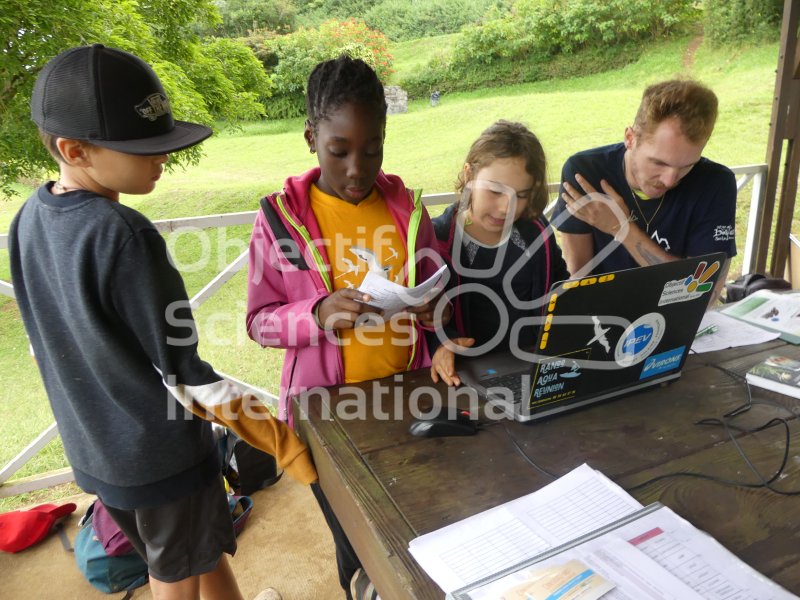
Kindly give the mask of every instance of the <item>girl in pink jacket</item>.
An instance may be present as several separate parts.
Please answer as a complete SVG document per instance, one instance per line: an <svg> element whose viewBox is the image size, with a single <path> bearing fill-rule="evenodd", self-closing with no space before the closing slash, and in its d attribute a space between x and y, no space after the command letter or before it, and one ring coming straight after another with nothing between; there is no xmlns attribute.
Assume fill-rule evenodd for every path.
<svg viewBox="0 0 800 600"><path fill-rule="evenodd" d="M248 336L263 346L286 349L281 379L279 417L293 423L288 398L308 389L378 378L430 365L423 327L433 326L434 301L384 321L368 303L372 298L357 290L368 272L411 288L432 275L440 264L432 223L418 195L407 189L400 178L381 172L387 109L382 85L373 70L362 61L343 56L317 65L308 80L307 113L304 135L311 152L318 155L319 167L285 181L283 190L263 198L250 243L247 322ZM318 487L315 492L334 535L341 583L350 598L350 582L357 577L360 564Z"/></svg>
<svg viewBox="0 0 800 600"><path fill-rule="evenodd" d="M280 388L280 418L292 422L287 401L293 395L316 386L328 386L381 377L431 364L420 326L431 325L434 303L408 309L417 316L406 337L408 347L378 370L362 362L349 363L347 353L360 343L357 336L341 339L364 321L367 313L375 311L357 289L367 272L384 272L387 277L410 288L434 273L440 262L431 221L417 194L407 188L399 177L381 172L386 115L383 88L370 66L345 56L319 64L309 79L305 136L311 152L318 154L320 167L286 179L283 190L263 198L250 243L247 320L248 335L262 346L286 348ZM366 340L372 364L382 349L377 334ZM402 323L392 323L396 337ZM369 223L379 223L369 231Z"/></svg>

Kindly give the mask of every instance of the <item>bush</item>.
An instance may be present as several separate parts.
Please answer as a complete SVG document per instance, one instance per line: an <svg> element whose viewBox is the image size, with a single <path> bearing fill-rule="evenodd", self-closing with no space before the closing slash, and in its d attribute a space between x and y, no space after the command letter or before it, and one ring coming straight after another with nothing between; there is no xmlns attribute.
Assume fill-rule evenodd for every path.
<svg viewBox="0 0 800 600"><path fill-rule="evenodd" d="M230 37L239 37L247 35L250 30L265 29L280 32L291 32L295 27L296 9L290 0L219 0L218 5L222 22L218 29L221 34Z"/></svg>
<svg viewBox="0 0 800 600"><path fill-rule="evenodd" d="M401 82L412 97L425 97L433 88L442 91L465 90L494 85L503 85L535 81L565 73L575 76L603 70L604 61L609 69L635 60L642 42L685 30L698 16L692 0L664 0L659 4L646 0L516 0L509 13L498 9L491 10L484 23L465 26L448 60L439 57L429 65L427 72ZM582 58L569 61L568 57L579 52Z"/></svg>
<svg viewBox="0 0 800 600"><path fill-rule="evenodd" d="M582 76L620 68L639 59L643 46L624 45L620 47L581 50L571 54L557 55L548 59L523 61L497 60L490 69L458 67L458 69L441 57L432 61L426 70L404 80L400 83L412 99L426 98L435 90L446 93L458 91L469 91L484 88Z"/></svg>
<svg viewBox="0 0 800 600"><path fill-rule="evenodd" d="M663 0L659 3L648 0L609 0L605 2L598 2L594 0L574 0L567 3L561 15L560 28L560 47L566 51L580 48L595 47L641 40L652 40L685 30L687 24L696 20L699 15L692 0Z"/></svg>
<svg viewBox="0 0 800 600"><path fill-rule="evenodd" d="M464 25L479 21L496 1L492 0L426 0L426 2L417 2L413 0L384 0L371 8L364 16L364 20L370 27L380 30L393 40L398 41L414 39L458 32Z"/></svg>
<svg viewBox="0 0 800 600"><path fill-rule="evenodd" d="M297 20L298 24L310 28L316 28L326 21L333 20L343 21L352 18L362 18L374 4L374 0L295 0L298 7L298 15Z"/></svg>
<svg viewBox="0 0 800 600"><path fill-rule="evenodd" d="M778 38L782 15L783 2L779 0L705 0L704 6L705 10L704 25L705 34L713 44L719 44L740 41L744 39L766 40Z"/></svg>
<svg viewBox="0 0 800 600"><path fill-rule="evenodd" d="M495 13L494 17L479 25L472 25L465 27L460 37L453 47L453 66L459 71L471 65L490 65L496 62L522 56L527 60L535 57L531 54L538 54L542 50L533 48L530 44L530 35L524 19L520 19L517 14L505 15L499 15ZM541 48L547 48L547 44L543 44Z"/></svg>
<svg viewBox="0 0 800 600"><path fill-rule="evenodd" d="M256 54L270 75L274 86L273 95L267 106L267 115L271 118L289 118L303 115L305 111L304 93L308 77L313 69L319 62L337 57L343 53L364 60L374 69L381 80L385 81L391 72L391 56L387 50L388 39L381 33L370 29L362 22L351 19L343 22L331 21L325 22L316 29L301 28L294 33L282 36L273 36L258 32L248 40L256 49Z"/></svg>
<svg viewBox="0 0 800 600"><path fill-rule="evenodd" d="M523 59L532 51L538 56L549 56L589 48L598 48L663 37L675 32L682 32L698 15L692 0L664 0L656 4L649 0L517 0L509 14L496 14L489 22L464 28L464 41L457 48L454 60L459 61L458 51L463 52L466 60L473 60L479 52L489 52L501 58L517 57Z"/></svg>

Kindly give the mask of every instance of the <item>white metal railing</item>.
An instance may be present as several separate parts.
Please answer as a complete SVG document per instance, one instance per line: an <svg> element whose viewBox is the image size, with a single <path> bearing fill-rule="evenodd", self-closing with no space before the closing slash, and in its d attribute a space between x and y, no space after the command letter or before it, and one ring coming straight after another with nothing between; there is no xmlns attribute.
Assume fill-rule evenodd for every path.
<svg viewBox="0 0 800 600"><path fill-rule="evenodd" d="M766 164L735 167L731 170L737 175L737 191L741 191L747 183L753 180L753 186L742 270L743 274L749 273L753 266L753 253L756 241L755 236L760 224L760 205L764 195L766 178ZM244 212L160 221L155 222L157 228L163 232L170 232L189 227L201 228L251 224L255 218L257 211ZM248 252L244 251L190 300L192 308L196 309L206 301L247 263ZM453 192L423 195L423 203L428 206L454 203L459 196ZM558 199L553 197L559 190L559 183L548 183L548 191L552 199L544 211L549 218Z"/></svg>
<svg viewBox="0 0 800 600"><path fill-rule="evenodd" d="M5 497L48 487L74 480L71 469L65 468L43 475L20 479L7 483L11 477L57 435L57 426L53 423L13 459L0 470L0 497ZM752 179L753 184L742 268L742 273L748 273L753 269L754 251L757 243L756 234L760 228L761 207L764 201L767 165L763 164L735 167L731 169L737 177L737 191L741 191ZM226 227L238 225L251 225L258 211L240 212L154 221L156 228L163 233L193 229ZM189 300L195 310L215 294L221 287L246 265L249 251L244 251ZM449 204L457 200L459 196L453 192L422 195L422 201L427 206ZM271 403L277 403L277 396L220 372L225 378ZM554 208L557 198L552 198L559 190L559 183L549 183L548 189L552 199L544 213L549 216ZM8 282L0 281L0 294L14 298L13 286ZM0 234L0 250L7 249L8 234Z"/></svg>
<svg viewBox="0 0 800 600"><path fill-rule="evenodd" d="M767 165L763 164L738 166L732 169L737 176L737 192L741 191L748 182L752 181L751 197L741 273L746 275L755 269L755 251L759 243L757 236L761 229L763 206L765 200Z"/></svg>

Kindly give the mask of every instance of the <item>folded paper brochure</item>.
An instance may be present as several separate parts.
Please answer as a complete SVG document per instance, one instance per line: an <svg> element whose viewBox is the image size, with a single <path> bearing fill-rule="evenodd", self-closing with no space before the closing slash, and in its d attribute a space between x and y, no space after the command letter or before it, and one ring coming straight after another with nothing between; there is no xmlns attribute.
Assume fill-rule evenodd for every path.
<svg viewBox="0 0 800 600"><path fill-rule="evenodd" d="M358 290L373 297L369 304L383 310L383 317L387 318L409 306L420 306L442 291L439 285L443 275L447 269L447 265L442 265L433 275L415 287L407 288L389 280L373 272L368 272ZM446 283L446 279L442 284Z"/></svg>

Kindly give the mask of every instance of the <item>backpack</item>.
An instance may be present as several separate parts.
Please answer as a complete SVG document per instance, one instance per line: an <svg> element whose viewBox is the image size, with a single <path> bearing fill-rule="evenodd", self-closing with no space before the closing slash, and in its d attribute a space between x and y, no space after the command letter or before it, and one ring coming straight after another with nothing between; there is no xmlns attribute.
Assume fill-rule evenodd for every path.
<svg viewBox="0 0 800 600"><path fill-rule="evenodd" d="M786 290L791 289L791 284L787 281L781 278L773 277L758 273L750 273L741 276L734 281L725 284L725 302L728 303L736 302L753 293L756 291L764 289L775 290Z"/></svg>
<svg viewBox="0 0 800 600"><path fill-rule="evenodd" d="M81 521L81 527L76 537L74 545L74 552L78 568L91 585L102 592L110 594L123 591L127 592L123 598L127 599L131 597L133 590L144 585L148 582L148 571L147 564L135 550L124 554L109 556L97 536L93 525L95 504L92 503Z"/></svg>
<svg viewBox="0 0 800 600"><path fill-rule="evenodd" d="M131 598L133 590L148 583L148 570L147 565L122 531L109 515L101 501L97 499L88 509L80 523L81 527L76 537L73 550L80 571L93 587L105 593L126 592L123 600ZM228 501L232 516L234 533L238 536L247 522L253 506L253 500L248 496L238 496L228 494Z"/></svg>
<svg viewBox="0 0 800 600"><path fill-rule="evenodd" d="M223 473L236 494L245 496L276 483L283 475L278 469L275 457L249 445L229 429L219 440L219 448L222 459Z"/></svg>

